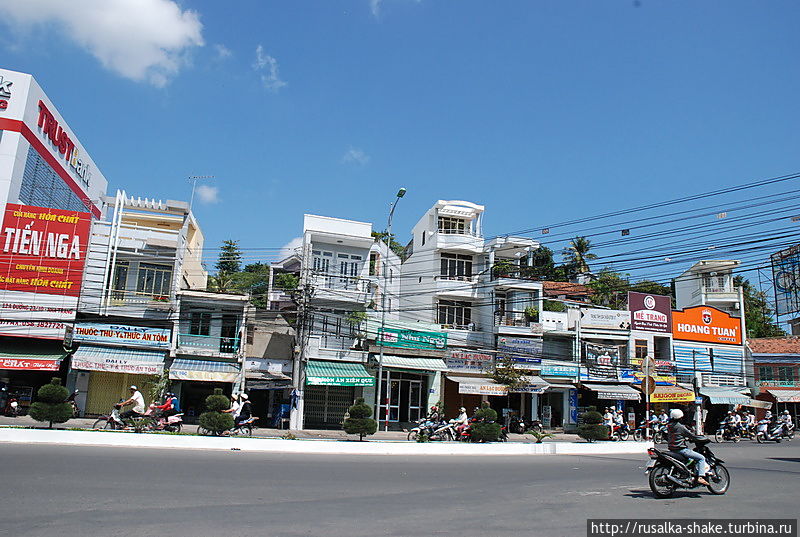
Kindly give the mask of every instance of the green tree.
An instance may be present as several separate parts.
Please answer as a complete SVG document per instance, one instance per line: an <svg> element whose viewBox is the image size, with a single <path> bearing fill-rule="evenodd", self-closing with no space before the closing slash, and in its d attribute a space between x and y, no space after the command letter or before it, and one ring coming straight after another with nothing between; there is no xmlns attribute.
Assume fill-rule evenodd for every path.
<svg viewBox="0 0 800 537"><path fill-rule="evenodd" d="M640 280L630 286L630 291L649 294L671 296L672 292L671 288L651 280Z"/></svg>
<svg viewBox="0 0 800 537"><path fill-rule="evenodd" d="M404 258L405 254L405 248L402 244L395 240L395 235L393 234L390 235L386 232L378 232L374 231L370 234L376 241L381 240L379 241L387 242L387 237L389 240L389 245L391 250L402 259Z"/></svg>
<svg viewBox="0 0 800 537"><path fill-rule="evenodd" d="M289 273L276 273L275 276L275 281L274 286L277 288L289 291L294 290L298 287L299 283L299 278L297 275Z"/></svg>
<svg viewBox="0 0 800 537"><path fill-rule="evenodd" d="M199 420L200 425L207 430L214 436L219 436L224 432L230 430L234 425L234 421L233 416L229 413L221 412L230 408L230 399L222 393L222 389L215 387L214 394L207 397L205 403L207 411L200 415Z"/></svg>
<svg viewBox="0 0 800 537"><path fill-rule="evenodd" d="M244 271L232 274L232 285L235 291L241 293L248 293L251 297L250 302L257 308L266 309L269 305L268 293L269 289L270 267L268 264L258 262L244 266Z"/></svg>
<svg viewBox="0 0 800 537"><path fill-rule="evenodd" d="M596 440L606 440L609 436L609 430L603 423L603 417L600 413L596 411L595 407L589 407L588 411L581 415L582 422L577 429L577 433L580 437L585 439L589 442L593 442Z"/></svg>
<svg viewBox="0 0 800 537"><path fill-rule="evenodd" d="M34 420L44 422L49 422L49 428L52 428L53 423L64 423L72 417L72 406L65 401L69 394L67 389L61 385L59 377L53 377L50 383L43 386L37 391L37 401L32 404L30 410L30 415Z"/></svg>
<svg viewBox="0 0 800 537"><path fill-rule="evenodd" d="M598 274L596 280L586 285L591 291L590 299L593 304L608 307L614 309L625 309L627 306L627 295L630 285L627 274L620 274L608 268L604 268Z"/></svg>
<svg viewBox="0 0 800 537"><path fill-rule="evenodd" d="M566 281L567 277L566 272L563 266L556 266L554 260L554 255L551 249L545 246L542 246L532 252L529 265L522 269L523 277L540 279L550 281Z"/></svg>
<svg viewBox="0 0 800 537"><path fill-rule="evenodd" d="M234 275L229 273L220 272L217 275L209 277L207 288L211 291L219 293L231 293L235 290L234 281Z"/></svg>
<svg viewBox="0 0 800 537"><path fill-rule="evenodd" d="M241 271L241 252L237 241L231 240L225 240L221 247L217 262L215 266L218 273L233 274Z"/></svg>
<svg viewBox="0 0 800 537"><path fill-rule="evenodd" d="M343 423L343 430L348 434L359 435L359 440L363 441L364 436L374 434L377 430L378 423L372 417L372 408L364 402L364 398L358 398L348 411L348 416Z"/></svg>
<svg viewBox="0 0 800 537"><path fill-rule="evenodd" d="M471 426L471 435L472 441L479 442L491 442L496 441L500 438L501 428L497 422L497 413L490 407L488 403L484 402L474 416L479 420Z"/></svg>
<svg viewBox="0 0 800 537"><path fill-rule="evenodd" d="M496 382L505 386L511 391L516 389L525 384L523 377L523 372L517 368L517 364L513 358L509 356L498 356L495 361L495 365L492 373L492 377Z"/></svg>
<svg viewBox="0 0 800 537"><path fill-rule="evenodd" d="M568 246L564 249L563 254L564 260L572 269L576 273L586 273L590 272L589 260L597 259L596 255L590 251L592 247L590 240L583 236L578 236L571 240Z"/></svg>
<svg viewBox="0 0 800 537"><path fill-rule="evenodd" d="M786 334L774 321L772 317L774 312L770 306L765 293L757 290L753 287L749 280L740 275L734 277L734 285L741 286L744 299L745 316L745 320L748 338L760 338L785 336Z"/></svg>

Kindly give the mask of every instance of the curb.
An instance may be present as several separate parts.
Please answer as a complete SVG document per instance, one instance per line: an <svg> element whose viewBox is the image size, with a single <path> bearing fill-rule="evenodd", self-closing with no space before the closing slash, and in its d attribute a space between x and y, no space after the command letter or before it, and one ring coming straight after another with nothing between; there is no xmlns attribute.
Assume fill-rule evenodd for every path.
<svg viewBox="0 0 800 537"><path fill-rule="evenodd" d="M251 438L210 437L152 434L140 434L124 432L39 430L4 428L0 432L0 443L48 444L90 446L224 450L235 450L251 452L278 453L375 455L505 455L594 455L617 454L643 454L654 444L645 442L581 443L558 442L537 444L533 443L502 443L480 444L450 443L429 443L374 441L369 442L303 439L295 440Z"/></svg>

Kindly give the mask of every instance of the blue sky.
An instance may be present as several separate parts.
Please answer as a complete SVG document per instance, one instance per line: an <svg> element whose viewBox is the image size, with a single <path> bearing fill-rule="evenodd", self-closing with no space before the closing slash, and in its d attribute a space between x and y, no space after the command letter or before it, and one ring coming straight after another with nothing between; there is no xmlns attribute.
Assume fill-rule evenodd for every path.
<svg viewBox="0 0 800 537"><path fill-rule="evenodd" d="M788 1L524 1L348 0L308 2L245 0L233 2L138 0L135 16L127 16L127 1L87 0L69 2L69 13L57 0L5 0L0 6L0 65L34 74L110 181L110 192L120 187L135 195L187 200L190 193L187 175L215 175L195 205L211 254L222 239L238 239L250 260L270 260L276 249L301 233L303 212L375 222L375 229L383 228L389 203L400 185L409 189L396 213L395 230L404 243L413 224L437 199L463 199L486 204L485 234L502 234L798 171L800 70L798 65L800 4Z"/></svg>

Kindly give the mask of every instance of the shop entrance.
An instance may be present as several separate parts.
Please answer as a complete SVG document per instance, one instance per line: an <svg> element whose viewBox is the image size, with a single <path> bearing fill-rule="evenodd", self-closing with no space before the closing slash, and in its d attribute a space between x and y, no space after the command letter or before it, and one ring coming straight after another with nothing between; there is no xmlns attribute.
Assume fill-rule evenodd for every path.
<svg viewBox="0 0 800 537"><path fill-rule="evenodd" d="M397 372L386 370L383 374L381 389L382 399L379 414L379 421L384 422L386 418L387 400L389 412L388 421L393 423L404 422L415 422L425 415L425 404L423 400L423 394L427 387L427 383L425 377L416 374ZM387 390L387 381L389 386Z"/></svg>
<svg viewBox="0 0 800 537"><path fill-rule="evenodd" d="M135 385L144 397L147 406L150 402L148 385L152 383L157 377L149 375L142 375L123 373L117 373L101 371L90 372L85 414L98 415L110 413L114 405L122 399L130 398L129 386Z"/></svg>
<svg viewBox="0 0 800 537"><path fill-rule="evenodd" d="M562 391L555 391L551 390L539 395L539 406L538 410L539 418L545 428L556 427L563 427L563 410L565 393Z"/></svg>
<svg viewBox="0 0 800 537"><path fill-rule="evenodd" d="M305 390L304 411L304 422L310 428L340 428L345 414L356 398L354 386L341 386L307 385Z"/></svg>

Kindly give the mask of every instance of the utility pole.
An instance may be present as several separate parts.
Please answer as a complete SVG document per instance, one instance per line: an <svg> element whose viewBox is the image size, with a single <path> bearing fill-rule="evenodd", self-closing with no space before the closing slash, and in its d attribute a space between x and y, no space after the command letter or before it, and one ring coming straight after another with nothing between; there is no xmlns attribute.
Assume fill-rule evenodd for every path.
<svg viewBox="0 0 800 537"><path fill-rule="evenodd" d="M406 188L400 188L392 205L389 213L387 227L387 234L385 242L386 246L386 253L383 265L384 270L383 275L383 286L381 294L381 323L377 336L379 347L379 358L378 365L375 415L376 421L380 421L379 411L381 402L384 348L384 336L386 317L386 298L388 291L389 256L392 237L391 233L393 214L398 201L406 194ZM384 430L388 430L389 407L388 402L388 394L392 392L387 380L387 400Z"/></svg>
<svg viewBox="0 0 800 537"><path fill-rule="evenodd" d="M297 306L298 312L296 327L298 344L295 348L292 375L292 390L290 410L290 430L303 430L304 426L303 414L304 410L304 396L306 351L308 338L311 332L308 322L311 317L310 310L310 303L314 290L310 282L306 281L293 293L293 298Z"/></svg>

